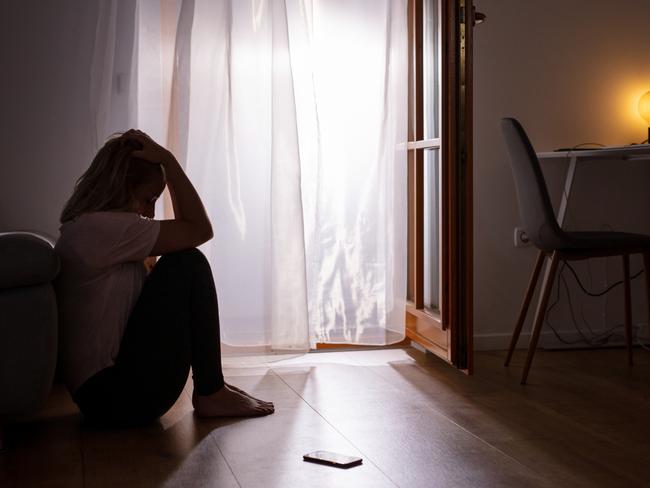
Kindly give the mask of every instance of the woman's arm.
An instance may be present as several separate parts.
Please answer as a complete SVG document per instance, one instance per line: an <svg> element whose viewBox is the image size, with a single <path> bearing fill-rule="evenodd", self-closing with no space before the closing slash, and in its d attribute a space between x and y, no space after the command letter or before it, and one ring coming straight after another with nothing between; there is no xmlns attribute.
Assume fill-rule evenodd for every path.
<svg viewBox="0 0 650 488"><path fill-rule="evenodd" d="M145 134L139 131L129 131L124 136L142 143L142 150L134 150L132 155L156 164L161 164L164 169L168 187L171 195L175 219L161 221L160 234L150 254L154 256L195 247L207 241L213 237L212 227L204 207L195 189L178 162L171 152L159 145Z"/></svg>

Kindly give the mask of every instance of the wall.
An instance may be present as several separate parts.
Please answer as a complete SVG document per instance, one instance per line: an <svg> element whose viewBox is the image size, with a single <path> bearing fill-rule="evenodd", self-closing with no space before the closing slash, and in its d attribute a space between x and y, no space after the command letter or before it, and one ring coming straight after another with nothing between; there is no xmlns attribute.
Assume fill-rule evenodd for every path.
<svg viewBox="0 0 650 488"><path fill-rule="evenodd" d="M650 3L645 0L571 0L522 1L518 0L474 0L478 10L487 14L487 21L475 28L474 67L475 129L475 345L477 349L503 348L507 346L536 253L532 248L514 249L512 231L520 222L513 182L498 124L501 117L510 116L518 118L526 129L536 150L543 151L589 142L617 145L639 142L647 136L646 124L633 110L639 96L650 89L650 64L647 56L650 46L650 34L646 21L650 14ZM567 224L570 229L611 229L650 233L650 191L650 162L610 162L590 163L578 168ZM622 323L623 311L621 286L604 299L585 298L569 278L577 317L598 330ZM596 291L622 276L620 259L610 258L575 264L582 279ZM544 164L544 170L554 201L558 203L567 165L565 161ZM564 337L570 339L576 336L565 296L550 317ZM644 275L633 283L634 322L646 322ZM542 343L551 346L559 345L546 328ZM641 259L634 259L631 267L633 272L642 268Z"/></svg>
<svg viewBox="0 0 650 488"><path fill-rule="evenodd" d="M87 168L97 149L96 116L91 113L91 70L96 32L100 15L106 20L112 4L107 2L72 0L45 1L41 0L11 0L2 4L0 20L0 60L3 75L0 79L0 128L2 136L2 159L0 163L0 231L15 229L37 230L54 236L58 235L58 219L62 207L71 194L75 181ZM124 74L129 72L132 39L119 34L110 58ZM115 4L117 15L116 30L132 31L135 5L132 0L122 0ZM113 103L110 122L123 130L127 116L126 95L112 95ZM113 94L116 80L106 80L107 89Z"/></svg>

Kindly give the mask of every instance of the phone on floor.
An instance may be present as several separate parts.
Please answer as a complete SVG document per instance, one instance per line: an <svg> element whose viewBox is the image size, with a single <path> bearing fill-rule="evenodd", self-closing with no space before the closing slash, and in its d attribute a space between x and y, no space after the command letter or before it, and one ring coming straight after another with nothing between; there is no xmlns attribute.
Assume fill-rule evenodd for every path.
<svg viewBox="0 0 650 488"><path fill-rule="evenodd" d="M362 458L325 451L316 451L303 455L303 460L306 461L321 464L342 468L348 468L362 464Z"/></svg>

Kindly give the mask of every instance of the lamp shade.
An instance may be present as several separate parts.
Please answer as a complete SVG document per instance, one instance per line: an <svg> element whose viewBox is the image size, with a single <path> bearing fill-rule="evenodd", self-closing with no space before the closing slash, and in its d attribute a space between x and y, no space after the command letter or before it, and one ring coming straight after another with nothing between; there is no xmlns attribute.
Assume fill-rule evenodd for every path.
<svg viewBox="0 0 650 488"><path fill-rule="evenodd" d="M648 91L639 99L638 106L638 110L640 115L648 124L650 127L650 91Z"/></svg>

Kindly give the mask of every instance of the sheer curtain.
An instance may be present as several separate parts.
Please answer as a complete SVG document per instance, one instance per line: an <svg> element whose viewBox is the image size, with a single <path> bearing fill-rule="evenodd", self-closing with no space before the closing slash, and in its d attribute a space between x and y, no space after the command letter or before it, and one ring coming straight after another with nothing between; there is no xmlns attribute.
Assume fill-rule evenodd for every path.
<svg viewBox="0 0 650 488"><path fill-rule="evenodd" d="M130 103L135 105L135 124L174 150L200 194L213 223L215 238L201 247L211 263L219 295L223 342L229 346L281 350L307 350L318 342L384 345L403 340L406 287L406 215L407 31L406 0L140 0L136 5ZM122 36L102 34L111 31L111 9L98 23L95 57L106 59L102 35L109 44ZM104 96L95 115L110 111L110 96Z"/></svg>

